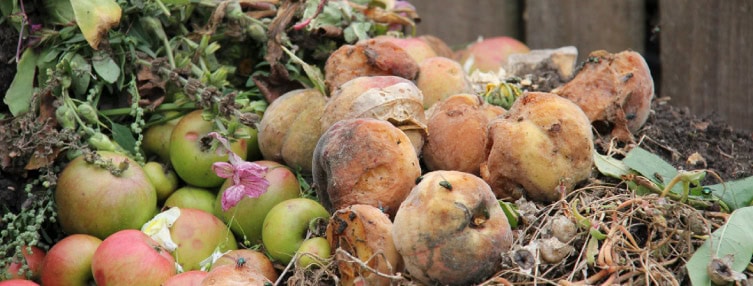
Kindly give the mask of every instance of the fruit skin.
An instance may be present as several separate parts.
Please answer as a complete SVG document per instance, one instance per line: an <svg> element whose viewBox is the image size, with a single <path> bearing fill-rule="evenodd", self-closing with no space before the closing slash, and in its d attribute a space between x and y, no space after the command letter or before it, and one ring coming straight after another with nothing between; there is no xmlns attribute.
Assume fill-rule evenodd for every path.
<svg viewBox="0 0 753 286"><path fill-rule="evenodd" d="M298 252L300 256L296 262L296 267L305 268L315 266L323 267L327 258L328 260L331 255L331 250L330 245L326 238L322 237L315 237L313 238L307 239L302 242L297 252Z"/></svg>
<svg viewBox="0 0 753 286"><path fill-rule="evenodd" d="M211 122L203 120L201 110L196 110L185 115L176 125L172 132L170 142L170 158L173 168L180 178L187 183L194 186L208 188L217 187L223 183L224 179L217 176L212 169L212 164L216 162L228 162L228 154L221 155L217 155L216 150L211 150L210 146L205 144L211 140L201 140L209 133L213 131ZM231 143L231 148L240 158L245 160L247 153L247 144L246 139L239 139Z"/></svg>
<svg viewBox="0 0 753 286"><path fill-rule="evenodd" d="M143 167L144 171L157 192L158 201L163 201L169 197L172 192L175 191L178 185L178 180L177 176L173 170L167 169L161 163L152 161L153 162L147 162Z"/></svg>
<svg viewBox="0 0 753 286"><path fill-rule="evenodd" d="M516 100L508 112L489 123L489 140L487 152L488 158L480 167L481 177L490 185L499 199L515 200L524 195L530 200L542 202L552 202L560 199L563 194L559 191L563 186L566 193L572 191L575 185L589 177L593 163L593 136L590 122L585 114L575 103L551 93L529 92Z"/></svg>
<svg viewBox="0 0 753 286"><path fill-rule="evenodd" d="M468 285L482 281L501 269L501 254L509 249L512 243L512 232L505 215L489 186L482 179L467 173L452 171L435 171L425 174L402 204L395 217L392 234L397 251L402 255L406 269L412 277L422 283L429 285L439 284L446 285Z"/></svg>
<svg viewBox="0 0 753 286"><path fill-rule="evenodd" d="M169 150L170 148L170 140L171 134L177 123L180 119L180 117L161 124L152 126L145 131L144 134L142 146L144 150L147 154L155 154L164 162L170 162ZM171 115L169 112L167 116Z"/></svg>
<svg viewBox="0 0 753 286"><path fill-rule="evenodd" d="M0 276L0 280L5 279L26 279L25 272L21 275L18 273L24 263L28 266L31 273L31 279L35 280L39 278L42 270L43 262L46 256L46 252L42 249L36 246L31 246L31 252L29 252L28 247L22 246L21 252L23 257L24 257L25 263L21 261L15 262L11 262L7 267L4 265L0 270L0 274L9 274L11 277L6 277Z"/></svg>
<svg viewBox="0 0 753 286"><path fill-rule="evenodd" d="M484 72L498 72L500 68L504 66L510 54L519 53L527 53L531 51L525 44L513 38L504 36L487 38L482 40L472 43L465 48L456 52L456 58L464 68L468 74L476 70Z"/></svg>
<svg viewBox="0 0 753 286"><path fill-rule="evenodd" d="M366 204L385 209L388 214L394 214L403 200L409 193L421 171L416 153L407 136L387 121L365 118L341 120L324 133L317 145L314 156L313 180L316 185L319 200L328 210L332 211L356 204Z"/></svg>
<svg viewBox="0 0 753 286"><path fill-rule="evenodd" d="M200 262L210 256L218 246L221 252L237 249L237 243L234 237L225 224L219 219L210 213L205 211L194 209L186 208L180 210L180 215L173 225L170 229L171 238L178 246L176 250L172 253L174 258L182 267L184 271L196 270L200 269Z"/></svg>
<svg viewBox="0 0 753 286"><path fill-rule="evenodd" d="M423 94L423 104L426 109L450 96L458 94L469 93L473 92L471 85L464 70L459 63L451 59L443 57L432 57L419 62L419 66L420 72L416 80L416 84Z"/></svg>
<svg viewBox="0 0 753 286"><path fill-rule="evenodd" d="M418 73L418 64L403 48L392 42L373 39L358 42L354 45L342 45L329 56L324 66L325 82L329 94L346 82L355 78L365 76L385 76L389 75L401 77L410 80L414 80Z"/></svg>
<svg viewBox="0 0 753 286"><path fill-rule="evenodd" d="M205 271L195 270L180 273L171 277L160 286L199 286L202 282L205 277L208 276L208 272Z"/></svg>
<svg viewBox="0 0 753 286"><path fill-rule="evenodd" d="M185 186L178 189L174 192L166 199L164 204L165 208L173 207L198 209L215 214L214 209L214 204L216 196L215 193L206 189L189 186Z"/></svg>
<svg viewBox="0 0 753 286"><path fill-rule="evenodd" d="M266 110L259 125L259 147L264 159L283 163L294 169L300 168L302 172L311 173L311 163L314 149L319 138L324 131L319 123L322 116L327 98L316 89L301 89L286 93L272 102Z"/></svg>
<svg viewBox="0 0 753 286"><path fill-rule="evenodd" d="M136 285L160 285L176 273L175 261L168 251L163 248L155 241L139 230L123 230L113 234L105 239L96 250L92 260L92 270L96 284L101 286Z"/></svg>
<svg viewBox="0 0 753 286"><path fill-rule="evenodd" d="M275 260L283 264L288 264L300 247L303 241L310 222L315 219L328 219L329 214L323 206L314 200L303 198L296 198L284 201L278 204L271 209L264 220L262 232L262 238L263 244L269 255Z"/></svg>
<svg viewBox="0 0 753 286"><path fill-rule="evenodd" d="M157 205L157 197L156 192L143 169L134 161L126 156L110 152L97 152L102 159L111 160L116 167L126 160L129 167L119 176L115 176L105 169L96 166L85 161L85 156L80 156L69 163L59 176L55 193L55 198L58 209L58 219L64 232L70 234L82 233L91 235L103 239L120 230L127 229L140 229L143 224L150 220Z"/></svg>
<svg viewBox="0 0 753 286"><path fill-rule="evenodd" d="M93 276L91 266L94 253L102 241L94 236L83 234L74 234L64 238L56 243L48 252L44 260L42 268L44 269L41 275L41 283L47 286L68 286L86 285L93 281Z"/></svg>
<svg viewBox="0 0 753 286"><path fill-rule="evenodd" d="M255 244L261 242L262 236L262 228L266 215L275 205L286 200L299 197L300 193L300 185L294 173L285 166L273 161L257 161L256 163L269 168L264 177L270 184L266 192L257 198L253 198L245 197L235 206L225 211L222 210L221 203L222 196L226 188L230 185L231 181L227 181L221 188L214 202L214 211L226 224L230 224L231 229L239 239L247 239L250 243Z"/></svg>
<svg viewBox="0 0 753 286"><path fill-rule="evenodd" d="M372 38L378 41L384 41L393 43L402 48L415 62L419 63L427 58L434 57L438 56L432 47L426 42L419 38L412 37L404 38L400 38L384 35L383 35Z"/></svg>
<svg viewBox="0 0 753 286"><path fill-rule="evenodd" d="M331 218L326 229L326 236L331 249L341 249L362 261L367 262L368 266L386 274L395 274L402 271L403 266L402 259L395 247L392 236L393 224L384 212L374 206L357 204L336 211ZM355 285L357 279L361 279L367 285L390 285L391 280L370 272L361 272L362 267L340 253L336 253L335 258L340 279L341 285Z"/></svg>
<svg viewBox="0 0 753 286"><path fill-rule="evenodd" d="M428 122L429 134L427 141L422 151L422 157L428 170L452 170L470 173L478 175L480 171L480 165L486 161L486 147L488 140L488 123L506 111L500 107L484 103L479 96L467 94L458 94L449 97L433 106L428 113L429 118Z"/></svg>
<svg viewBox="0 0 753 286"><path fill-rule="evenodd" d="M247 262L242 264L230 265L224 265L212 269L202 281L201 285L208 286L236 286L259 285L272 285L272 282L260 273L256 272Z"/></svg>
<svg viewBox="0 0 753 286"><path fill-rule="evenodd" d="M273 264L268 257L261 252L249 249L238 249L236 250L232 250L219 258L211 267L210 271L223 265L235 265L240 258L244 259L245 263L271 281L276 281L279 277Z"/></svg>
<svg viewBox="0 0 753 286"><path fill-rule="evenodd" d="M10 280L0 281L0 286L38 286L40 285L30 280L20 279L12 279Z"/></svg>

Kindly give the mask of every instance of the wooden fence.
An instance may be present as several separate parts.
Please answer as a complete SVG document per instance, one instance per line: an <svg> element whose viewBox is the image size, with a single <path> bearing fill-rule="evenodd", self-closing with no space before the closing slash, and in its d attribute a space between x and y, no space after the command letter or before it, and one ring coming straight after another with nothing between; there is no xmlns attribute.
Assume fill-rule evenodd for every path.
<svg viewBox="0 0 753 286"><path fill-rule="evenodd" d="M670 103L677 106L686 106L699 116L714 116L715 120L724 120L738 129L753 131L753 0L494 0L457 1L453 0L410 0L417 8L422 20L417 29L418 34L430 34L440 37L454 47L459 47L482 36L487 37L501 35L511 36L522 40L532 48L550 48L573 45L578 48L581 60L591 51L601 49L614 52L630 49L641 52L649 63L656 85L657 96L671 97Z"/></svg>

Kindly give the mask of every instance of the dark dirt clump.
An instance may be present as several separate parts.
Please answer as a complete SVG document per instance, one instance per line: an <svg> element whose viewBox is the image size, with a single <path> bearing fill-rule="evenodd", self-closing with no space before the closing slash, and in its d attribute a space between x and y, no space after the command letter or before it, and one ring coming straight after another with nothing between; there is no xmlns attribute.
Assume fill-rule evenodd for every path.
<svg viewBox="0 0 753 286"><path fill-rule="evenodd" d="M753 132L745 132L734 130L723 122L712 116L702 117L696 116L685 107L677 107L660 98L655 101L652 107L653 111L647 122L637 135L637 139L642 147L662 157L674 166L685 170L704 169L710 169L715 171L725 180L732 180L741 179L753 175Z"/></svg>

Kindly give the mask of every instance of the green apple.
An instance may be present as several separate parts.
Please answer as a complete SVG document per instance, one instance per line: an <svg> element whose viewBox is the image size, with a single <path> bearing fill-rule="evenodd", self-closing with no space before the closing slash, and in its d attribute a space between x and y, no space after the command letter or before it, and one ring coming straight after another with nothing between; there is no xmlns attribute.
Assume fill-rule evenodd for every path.
<svg viewBox="0 0 753 286"><path fill-rule="evenodd" d="M215 200L216 195L213 192L206 189L189 186L185 186L178 189L169 196L165 201L164 205L166 208L173 207L198 209L215 214L213 205Z"/></svg>
<svg viewBox="0 0 753 286"><path fill-rule="evenodd" d="M212 169L212 165L216 162L228 162L228 156L227 154L220 155L212 149L210 143L213 141L204 139L213 129L212 123L202 118L202 110L196 110L184 116L177 124L172 132L170 142L170 158L172 165L179 177L189 184L199 187L211 188L219 186L224 182L224 179L217 176ZM247 152L246 139L239 139L232 143L230 147L240 158L245 160Z"/></svg>
<svg viewBox="0 0 753 286"><path fill-rule="evenodd" d="M274 206L283 201L298 197L300 193L300 185L295 175L285 166L272 161L257 161L256 163L268 168L265 178L270 184L266 192L258 198L253 198L245 197L235 206L225 211L222 210L221 205L222 195L227 187L233 182L229 179L221 188L214 203L214 207L215 213L221 217L225 223L229 224L234 233L240 238L243 238L253 244L260 242L262 234L262 226L266 215Z"/></svg>
<svg viewBox="0 0 753 286"><path fill-rule="evenodd" d="M325 208L320 204L313 200L305 198L294 198L282 202L273 207L268 213L264 221L262 232L262 239L264 247L270 256L281 263L288 264L300 247L305 237L311 221L315 219L326 219L330 216Z"/></svg>
<svg viewBox="0 0 753 286"><path fill-rule="evenodd" d="M299 257L297 261L297 267L304 268L310 267L311 265L315 265L319 267L323 266L326 262L325 260L329 259L331 255L331 248L329 243L325 237L315 237L303 241L298 251Z"/></svg>
<svg viewBox="0 0 753 286"><path fill-rule="evenodd" d="M163 201L175 191L178 185L178 180L177 176L173 170L167 169L162 163L151 161L153 162L147 162L143 167L145 173L156 190L158 201Z"/></svg>
<svg viewBox="0 0 753 286"><path fill-rule="evenodd" d="M180 215L170 229L170 234L173 241L177 245L177 249L172 253L177 263L181 265L184 271L196 270L200 269L200 262L210 256L218 246L221 252L237 249L237 244L235 238L224 223L209 212L195 209L185 208L180 210Z"/></svg>
<svg viewBox="0 0 753 286"><path fill-rule="evenodd" d="M150 127L144 132L142 146L144 150L147 154L156 154L163 162L170 162L169 154L170 144L170 139L172 131L179 121L181 117L173 119L164 123ZM174 116L174 113L169 113L165 116Z"/></svg>

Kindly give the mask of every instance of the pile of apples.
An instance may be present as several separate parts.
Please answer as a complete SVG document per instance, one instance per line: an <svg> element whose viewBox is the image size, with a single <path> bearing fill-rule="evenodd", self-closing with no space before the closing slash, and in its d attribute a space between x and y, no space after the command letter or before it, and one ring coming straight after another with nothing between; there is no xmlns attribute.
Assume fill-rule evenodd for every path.
<svg viewBox="0 0 753 286"><path fill-rule="evenodd" d="M55 196L61 228L68 235L46 252L36 247L26 257L35 279L45 285L85 285L93 280L98 285L246 285L277 281L285 265L295 262L295 267L319 267L334 259L341 284L389 285L394 277L406 277L424 284L464 285L477 283L500 271L502 254L512 247L512 231L497 199L514 200L523 196L543 203L555 201L591 174L593 146L591 123L601 112L585 112L574 97L595 88L563 87L568 99L553 93L526 93L507 110L486 103L474 90L467 76L472 71L498 72L509 54L529 52L524 44L507 37L485 39L455 53L434 36L412 38L381 37L338 48L324 65L326 94L312 88L289 92L271 103L258 126L238 129L247 138L233 141L230 149L241 158L268 168L264 176L270 185L259 198L246 197L226 211L221 208L222 193L233 183L214 174L211 164L228 161L228 155L215 152L207 135L214 130L198 110L146 131L143 148L155 160L142 166L124 155L105 152L82 156L70 162L59 177ZM318 200L305 198L294 169L311 176ZM654 85L648 93L643 84L643 93L630 91L631 101L650 102ZM629 84L641 79L641 63L623 68L632 69ZM13 279L0 285L33 285ZM611 68L584 68L619 74ZM628 92L620 84L611 91ZM611 64L607 54L599 64ZM261 250L245 249L260 244Z"/></svg>

